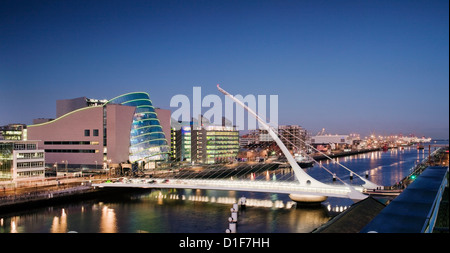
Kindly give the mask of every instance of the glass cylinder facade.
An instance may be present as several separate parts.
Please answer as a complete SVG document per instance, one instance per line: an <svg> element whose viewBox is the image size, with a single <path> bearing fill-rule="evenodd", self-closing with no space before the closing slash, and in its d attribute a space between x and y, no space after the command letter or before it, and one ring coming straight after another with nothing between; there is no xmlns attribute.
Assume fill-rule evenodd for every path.
<svg viewBox="0 0 450 253"><path fill-rule="evenodd" d="M131 128L130 136L129 161L133 163L137 161L146 161L144 162L159 160L167 160L170 149L169 147L159 120L148 94L144 92L136 92L122 95L108 101L107 103L119 104L131 106L135 106L136 107Z"/></svg>

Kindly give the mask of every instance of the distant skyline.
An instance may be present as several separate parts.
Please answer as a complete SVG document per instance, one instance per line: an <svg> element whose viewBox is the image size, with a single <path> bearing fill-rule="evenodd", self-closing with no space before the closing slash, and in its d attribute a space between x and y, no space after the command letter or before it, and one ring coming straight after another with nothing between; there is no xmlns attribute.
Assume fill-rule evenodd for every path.
<svg viewBox="0 0 450 253"><path fill-rule="evenodd" d="M223 97L217 90L216 83L232 94L278 95L278 123L282 125L299 124L314 135L323 128L330 134L358 133L364 136L397 134L423 136L439 139L449 139L449 0L381 0L377 1L363 0L322 1L310 0L277 1L259 0L164 0L136 1L98 0L94 1L76 0L1 0L0 6L0 125L15 123L31 124L34 118L54 118L56 113L56 100L80 97L110 99L125 93L140 91L148 92L155 107L174 110L170 105L170 99L177 94L192 96L193 86L202 86L202 95L214 94Z"/></svg>

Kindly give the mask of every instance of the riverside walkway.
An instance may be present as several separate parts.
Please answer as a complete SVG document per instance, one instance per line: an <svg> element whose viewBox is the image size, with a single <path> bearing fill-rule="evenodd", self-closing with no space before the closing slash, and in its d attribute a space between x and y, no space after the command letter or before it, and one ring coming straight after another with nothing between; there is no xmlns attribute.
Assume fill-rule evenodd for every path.
<svg viewBox="0 0 450 253"><path fill-rule="evenodd" d="M50 201L97 191L92 185L92 183L106 181L106 177L80 178L81 177L69 178L63 177L65 178L52 178L31 182L26 182L3 184L0 185L0 210L7 210L14 206L22 206L42 202Z"/></svg>
<svg viewBox="0 0 450 253"><path fill-rule="evenodd" d="M29 204L33 202L38 201L54 199L62 197L71 196L75 194L87 193L88 192L92 192L95 190L89 185L80 186L54 190L44 190L24 193L16 195L9 195L0 197L0 208L13 205L25 204Z"/></svg>
<svg viewBox="0 0 450 253"><path fill-rule="evenodd" d="M369 223L359 232L364 233L368 233L372 232L381 233L428 233L432 232L438 215L439 208L444 190L448 185L448 176L449 166L429 166L408 187L385 208Z"/></svg>

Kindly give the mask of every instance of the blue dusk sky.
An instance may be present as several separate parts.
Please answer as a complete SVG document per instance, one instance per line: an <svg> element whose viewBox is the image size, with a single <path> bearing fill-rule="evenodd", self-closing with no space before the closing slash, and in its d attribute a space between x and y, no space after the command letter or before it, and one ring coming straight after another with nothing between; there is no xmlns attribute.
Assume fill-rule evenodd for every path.
<svg viewBox="0 0 450 253"><path fill-rule="evenodd" d="M314 134L324 128L327 133L336 134L360 133L363 137L373 133L382 135L397 134L449 138L449 0L334 0L330 1L312 0L250 0L178 0L117 1L113 0L64 0L44 1L0 0L0 125L15 123L31 124L34 118L54 118L56 113L56 100L80 97L107 99L129 92L140 91L148 92L155 106L176 111L169 106L171 98L180 93L192 98L193 86L202 87L202 96L213 94L223 97L216 89L216 83L232 94L251 95L278 95L278 124L298 124Z"/></svg>

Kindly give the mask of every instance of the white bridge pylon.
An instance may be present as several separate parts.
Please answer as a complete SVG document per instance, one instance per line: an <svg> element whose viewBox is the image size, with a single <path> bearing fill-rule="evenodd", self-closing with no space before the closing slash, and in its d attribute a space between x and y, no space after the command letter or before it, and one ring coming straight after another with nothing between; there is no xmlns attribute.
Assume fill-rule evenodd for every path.
<svg viewBox="0 0 450 253"><path fill-rule="evenodd" d="M257 119L260 124L269 134L275 141L280 148L287 159L300 185L313 188L331 189L335 189L336 186L327 185L315 179L305 172L301 168L292 156L284 144L270 126L263 120L251 109L247 106L241 101L233 96L223 89L217 84L218 90L241 106ZM352 186L344 182L344 186L349 189L349 197L352 199L363 199L367 197L367 196L363 194Z"/></svg>

